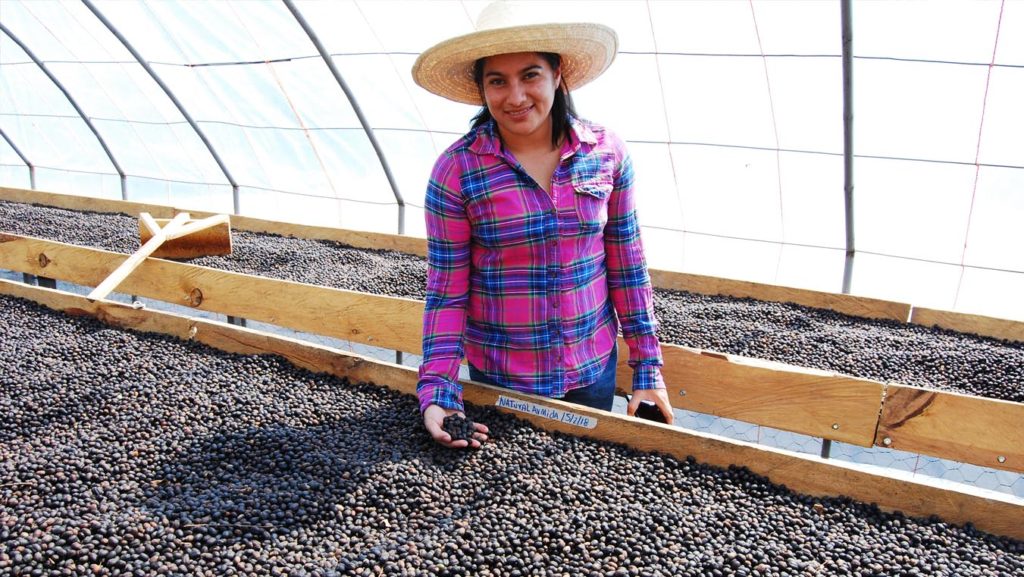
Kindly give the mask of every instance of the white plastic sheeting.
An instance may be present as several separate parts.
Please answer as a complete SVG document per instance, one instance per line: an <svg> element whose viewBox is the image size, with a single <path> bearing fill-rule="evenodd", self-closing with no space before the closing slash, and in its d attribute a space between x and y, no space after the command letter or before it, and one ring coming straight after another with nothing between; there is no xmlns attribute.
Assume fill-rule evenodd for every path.
<svg viewBox="0 0 1024 577"><path fill-rule="evenodd" d="M620 35L620 55L606 75L574 94L579 113L609 126L629 141L640 184L639 208L652 267L839 292L842 285L845 237L840 3L836 1L645 1L538 2L555 19L597 20L613 26ZM1024 42L1024 2L995 0L910 2L853 0L855 262L851 292L927 306L1024 320ZM241 213L260 217L396 233L399 209L383 169L352 105L283 1L118 1L94 1L94 6L146 61L188 112L237 183ZM225 212L233 210L233 186L195 130L146 70L85 4L79 2L0 0L0 101L0 185L30 188L30 165L37 189L120 199L123 183L110 157L123 169L127 198ZM466 130L475 108L438 99L413 84L409 71L418 53L440 39L471 31L484 1L295 1L295 5L323 44L375 132L406 204L406 233L422 236L423 190L436 155ZM77 103L111 151L109 156L62 91L19 44L24 44Z"/></svg>

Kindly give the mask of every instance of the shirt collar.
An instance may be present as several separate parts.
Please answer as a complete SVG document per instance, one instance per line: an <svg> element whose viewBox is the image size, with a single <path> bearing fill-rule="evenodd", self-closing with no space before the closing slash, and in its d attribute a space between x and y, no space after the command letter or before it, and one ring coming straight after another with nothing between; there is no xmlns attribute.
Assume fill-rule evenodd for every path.
<svg viewBox="0 0 1024 577"><path fill-rule="evenodd" d="M578 141L584 143L591 145L596 145L598 142L598 138L592 131L589 124L586 123L577 118L572 118L572 128Z"/></svg>
<svg viewBox="0 0 1024 577"><path fill-rule="evenodd" d="M503 156L501 142L498 136L496 122L492 119L474 130L476 138L468 145L468 150L480 155L486 155ZM563 145L562 154L563 158L576 153L584 143L589 146L597 144L598 140L588 125L577 118L573 118L571 122L571 128L568 142Z"/></svg>
<svg viewBox="0 0 1024 577"><path fill-rule="evenodd" d="M501 154L501 143L497 133L497 127L495 121L492 119L470 132L474 136L473 141L469 143L468 149L472 152L481 155L493 155L497 156Z"/></svg>
<svg viewBox="0 0 1024 577"><path fill-rule="evenodd" d="M578 152L583 145L587 146L586 154L598 143L598 139L591 130L589 125L576 118L572 118L571 123L570 137L568 142L563 146L562 157L565 158Z"/></svg>

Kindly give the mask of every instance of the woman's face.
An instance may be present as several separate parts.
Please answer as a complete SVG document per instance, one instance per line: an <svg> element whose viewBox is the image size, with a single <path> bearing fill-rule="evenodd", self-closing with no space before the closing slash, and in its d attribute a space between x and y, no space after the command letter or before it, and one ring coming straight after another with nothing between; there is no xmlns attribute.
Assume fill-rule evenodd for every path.
<svg viewBox="0 0 1024 577"><path fill-rule="evenodd" d="M560 70L552 69L549 63L537 53L529 52L498 55L486 58L483 67L483 95L488 110L497 123L502 137L507 140L520 140L531 137L544 138L542 142L551 143L551 110L555 93L561 81Z"/></svg>

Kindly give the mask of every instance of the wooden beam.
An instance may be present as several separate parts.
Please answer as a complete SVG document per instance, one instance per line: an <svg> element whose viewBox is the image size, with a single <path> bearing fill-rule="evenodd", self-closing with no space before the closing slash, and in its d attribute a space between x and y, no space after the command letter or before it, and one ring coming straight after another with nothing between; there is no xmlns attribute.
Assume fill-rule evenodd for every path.
<svg viewBox="0 0 1024 577"><path fill-rule="evenodd" d="M719 466L740 465L800 493L815 496L846 496L891 511L897 510L914 517L936 516L955 524L971 523L983 531L1024 540L1024 524L1019 522L1024 511L1024 499L950 483L930 482L895 471L889 474L851 464L804 455L649 422L634 418L464 381L466 401L480 406L497 405L502 396L513 405L539 409L531 412L499 407L544 429L555 430L668 454L683 460L689 455L704 463ZM81 296L0 280L0 292L32 300L53 309L94 316L112 325L193 338L226 351L247 354L277 354L306 369L384 386L412 395L417 378L415 369L378 361L329 348L230 325L147 310L105 301L90 302ZM592 427L587 428L536 414L556 412L584 417ZM420 423L410 422L410 430L419 432Z"/></svg>
<svg viewBox="0 0 1024 577"><path fill-rule="evenodd" d="M893 320L905 323L910 316L911 308L910 304L863 297L737 280L651 269L650 273L655 287L711 295L722 295L739 298L752 298L763 301L792 303L804 306L831 310L848 315L867 318Z"/></svg>
<svg viewBox="0 0 1024 577"><path fill-rule="evenodd" d="M158 259L145 259L134 274L121 283L119 291L176 304L365 344L415 353L421 350L423 303L417 300L381 296L237 273ZM0 233L0 267L49 277L86 286L97 286L128 257L123 254L20 236Z"/></svg>
<svg viewBox="0 0 1024 577"><path fill-rule="evenodd" d="M992 338L1024 342L1024 322L963 313L918 307L914 307L911 315L910 322L921 326L942 328L964 333L969 333Z"/></svg>
<svg viewBox="0 0 1024 577"><path fill-rule="evenodd" d="M126 304L109 301L90 301L84 296L54 289L45 289L0 278L0 294L2 294L29 300L53 310L60 311L71 316L87 316L94 317L108 325L118 328L171 335L184 340L190 339L193 333L194 320L183 316L140 308L136 308Z"/></svg>
<svg viewBox="0 0 1024 577"><path fill-rule="evenodd" d="M879 446L1024 474L1024 404L894 384L888 386L875 443Z"/></svg>
<svg viewBox="0 0 1024 577"><path fill-rule="evenodd" d="M878 414L884 395L884 385L879 382L788 365L666 344L661 346L665 365L662 372L674 407L852 444L870 448L874 440ZM632 379L632 369L628 367L628 348L620 338L620 360L616 381L627 388ZM632 391L623 388L624 395Z"/></svg>
<svg viewBox="0 0 1024 577"><path fill-rule="evenodd" d="M113 199L109 199L78 195L65 194L6 187L0 187L0 199L12 202L40 205L77 211L85 211L124 214L129 216L136 217L142 212L150 213L153 217L166 218L172 218L176 213L181 211L169 206Z"/></svg>
<svg viewBox="0 0 1024 577"><path fill-rule="evenodd" d="M315 226L267 220L231 214L231 224L234 229L304 238L330 240L363 249L388 249L424 257L426 253L426 239L403 235L351 230L333 227ZM0 187L0 200L30 204L36 204L71 210L116 213L136 217L142 212L147 212L158 218L170 218L180 212L187 212L200 217L208 217L218 214L191 208L133 202L114 199L105 199L4 187Z"/></svg>
<svg viewBox="0 0 1024 577"><path fill-rule="evenodd" d="M663 345L664 377L671 389L673 404L678 407L863 446L871 446L882 396L880 383L764 361L698 351L673 345ZM415 354L422 353L422 301L373 295L241 274L150 258L120 286L123 292L303 331ZM7 234L7 242L0 242L0 267L36 274L45 274L76 284L92 286L104 279L104 271L115 269L125 257L121 254ZM618 380L626 388L633 377L627 365L628 353L621 353Z"/></svg>

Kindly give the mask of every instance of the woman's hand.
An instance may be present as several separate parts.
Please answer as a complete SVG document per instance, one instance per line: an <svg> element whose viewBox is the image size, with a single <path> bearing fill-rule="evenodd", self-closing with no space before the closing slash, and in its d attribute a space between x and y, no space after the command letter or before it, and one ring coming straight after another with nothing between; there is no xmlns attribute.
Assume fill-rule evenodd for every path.
<svg viewBox="0 0 1024 577"><path fill-rule="evenodd" d="M466 417L461 411L443 408L432 404L423 412L423 420L425 428L437 443L449 448L479 448L482 442L486 442L489 429L481 423L475 423L475 432L472 440L452 440L451 436L443 430L443 422L445 417L457 414Z"/></svg>
<svg viewBox="0 0 1024 577"><path fill-rule="evenodd" d="M665 423L670 425L673 424L674 418L673 410L669 400L667 389L656 389L634 390L627 408L627 415L633 416L642 401L648 401L654 403L659 409L665 418Z"/></svg>

